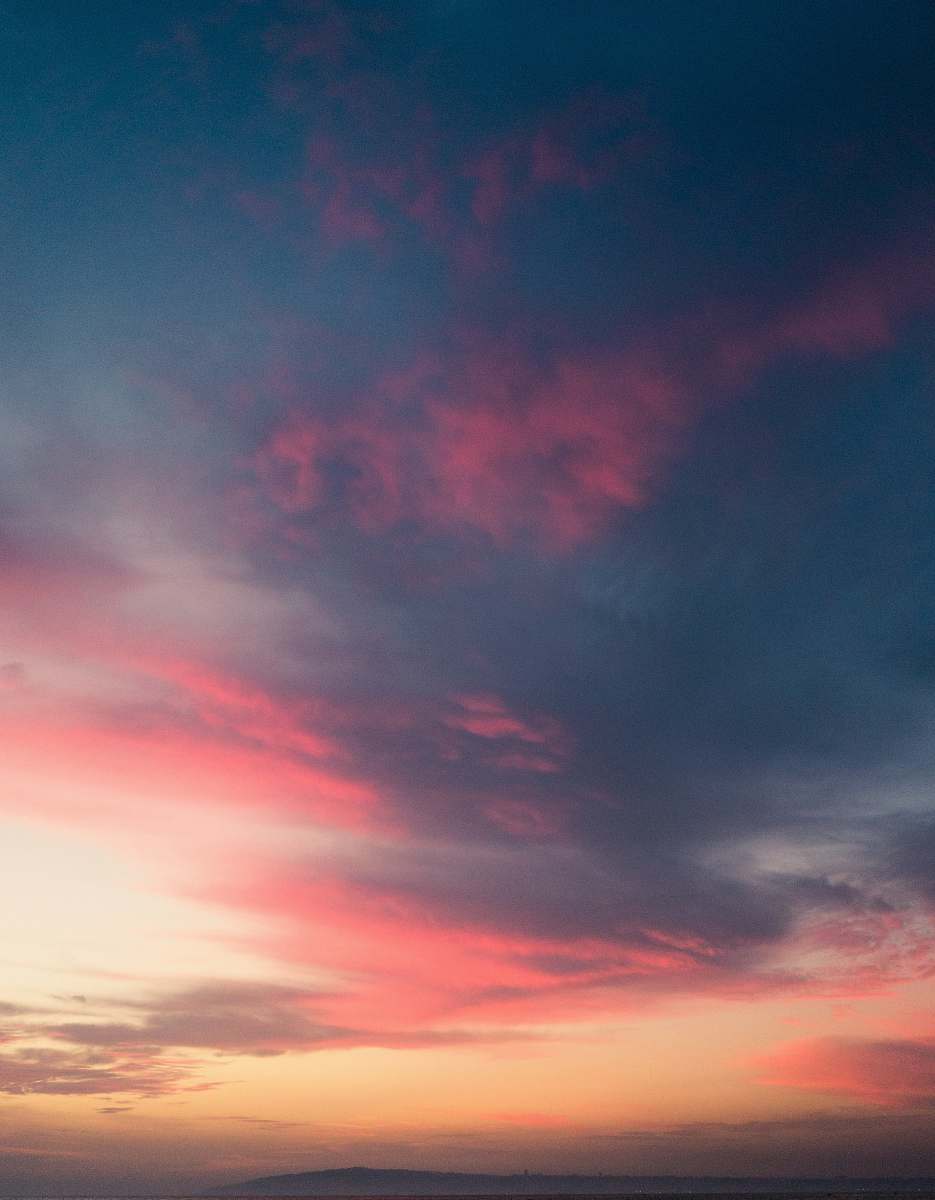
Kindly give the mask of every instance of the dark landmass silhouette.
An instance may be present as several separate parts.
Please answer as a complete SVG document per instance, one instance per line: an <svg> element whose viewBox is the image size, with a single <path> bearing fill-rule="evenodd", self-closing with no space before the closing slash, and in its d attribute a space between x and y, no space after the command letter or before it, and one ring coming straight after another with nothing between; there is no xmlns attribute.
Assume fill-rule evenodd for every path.
<svg viewBox="0 0 935 1200"><path fill-rule="evenodd" d="M861 1200L875 1200L911 1194L923 1200L935 1200L935 1179L825 1179L588 1175L551 1175L526 1172L506 1175L353 1167L264 1177L208 1189L201 1195L218 1197L293 1196L385 1196L404 1197L427 1196L574 1196L578 1197L655 1195L658 1199L665 1196L704 1195L708 1197L753 1195L762 1200L791 1196L855 1197Z"/></svg>

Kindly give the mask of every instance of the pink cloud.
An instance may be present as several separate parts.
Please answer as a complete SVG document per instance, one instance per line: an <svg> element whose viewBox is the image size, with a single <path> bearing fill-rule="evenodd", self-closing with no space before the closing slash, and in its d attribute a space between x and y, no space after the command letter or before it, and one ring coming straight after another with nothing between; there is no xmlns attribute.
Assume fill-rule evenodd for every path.
<svg viewBox="0 0 935 1200"><path fill-rule="evenodd" d="M239 210L262 228L268 230L274 227L281 216L281 205L278 198L253 189L244 189L234 194L234 202Z"/></svg>
<svg viewBox="0 0 935 1200"><path fill-rule="evenodd" d="M563 749L564 740L561 726L554 719L544 716L524 718L510 711L502 699L494 695L470 694L453 697L455 711L444 718L444 722L452 728L460 729L485 739L513 739L542 746L548 746L557 751Z"/></svg>
<svg viewBox="0 0 935 1200"><path fill-rule="evenodd" d="M569 547L591 536L616 509L641 505L650 480L668 453L684 417L674 383L650 365L624 355L589 361L565 358L546 377L529 377L526 365L514 366L488 354L469 360L458 390L469 402L438 404L433 410L436 426L431 465L440 484L436 501L446 509L439 519L459 519L484 529L500 541L509 540L525 526L535 526L553 545Z"/></svg>
<svg viewBox="0 0 935 1200"><path fill-rule="evenodd" d="M64 816L72 805L75 822L120 793L158 800L154 813L173 800L315 813L320 820L346 828L371 823L384 810L379 788L353 770L341 739L345 731L375 718L374 706L339 703L307 691L260 684L246 670L219 664L203 643L200 611L195 631L186 630L158 591L159 609L155 625L136 602L155 581L146 573L59 547L19 558L10 609L17 614L17 660L0 670L0 729L11 746L4 767L32 781L33 802ZM265 615L270 596L242 593L250 625ZM61 783L66 775L78 785L87 807ZM214 640L230 654L225 622ZM271 646L252 645L251 657L270 655ZM62 621L62 597L68 595L69 620ZM261 612L249 614L255 602Z"/></svg>
<svg viewBox="0 0 935 1200"><path fill-rule="evenodd" d="M494 915L470 917L409 885L347 877L338 866L318 861L313 874L281 869L274 874L257 868L236 882L219 880L207 891L212 901L277 920L280 932L264 941L263 951L294 963L313 963L330 967L349 980L347 991L321 999L321 1020L358 1027L406 1030L415 1027L533 1024L588 1019L659 1003L663 996L683 993L742 994L745 988L756 993L783 986L776 978L755 985L718 967L716 948L638 932L613 938L520 933Z"/></svg>
<svg viewBox="0 0 935 1200"><path fill-rule="evenodd" d="M0 527L0 550L4 566L0 574L0 596L12 611L30 619L57 605L59 596L65 591L74 598L72 603L80 607L104 603L140 582L141 572L94 546L58 536L37 534L30 538L10 536Z"/></svg>
<svg viewBox="0 0 935 1200"><path fill-rule="evenodd" d="M269 500L286 513L312 511L323 503L323 474L327 464L339 462L352 469L345 493L355 520L365 528L380 528L411 517L441 528L475 527L501 545L531 534L545 547L565 551L595 535L619 510L643 504L653 479L672 453L689 414L679 388L650 357L619 353L599 359L561 358L548 369L539 368L517 345L489 340L469 345L432 376L427 368L388 377L397 392L401 378L410 380L410 394L395 393L376 381L371 398L360 397L356 409L329 424L292 414L275 429L254 458L256 475ZM419 418L399 416L404 405Z"/></svg>
<svg viewBox="0 0 935 1200"><path fill-rule="evenodd" d="M197 803L223 809L233 806L264 811L303 813L336 827L357 828L372 823L380 809L379 793L369 784L348 774L307 764L270 746L251 746L201 728L188 729L172 720L151 720L143 725L73 713L38 715L0 714L0 729L11 746L4 770L35 779L33 807L70 824L85 822L94 811L115 827L164 821L166 805ZM128 807L130 797L156 802L150 812ZM65 776L81 782L80 797L64 788ZM22 800L11 796L12 812L18 811ZM122 795L124 821L115 806Z"/></svg>
<svg viewBox="0 0 935 1200"><path fill-rule="evenodd" d="M321 5L316 12L307 6L304 10L304 19L289 23L282 21L272 25L265 31L263 41L267 52L280 58L287 64L296 64L308 60L320 59L333 67L340 64L352 46L355 38L355 31L347 15L339 8L328 5Z"/></svg>
<svg viewBox="0 0 935 1200"><path fill-rule="evenodd" d="M894 978L887 946L876 946L872 957L849 963L823 957L798 970L779 965L810 951L791 936L770 948L731 933L705 936L678 916L638 919L639 899L628 899L626 890L609 898L600 894L601 871L592 864L579 876L575 853L561 841L567 823L562 808L530 797L505 795L485 801L484 816L519 844L439 846L409 837L391 845L360 842L350 854L291 864L244 863L236 879L221 874L205 888L210 901L261 916L271 931L262 943L262 952L294 964L326 966L348 981L347 990L323 1001L322 1020L373 1029L457 1028L460 1024L494 1026L588 1020L649 1008L685 996L749 1001L764 997L844 997L879 992ZM618 917L607 922L591 917L609 907ZM562 916L551 906L556 893ZM919 977L911 968L903 978Z"/></svg>
<svg viewBox="0 0 935 1200"><path fill-rule="evenodd" d="M493 761L499 766L507 770L528 771L541 774L553 774L563 769L554 760L532 754L518 753L498 755Z"/></svg>
<svg viewBox="0 0 935 1200"><path fill-rule="evenodd" d="M323 489L320 467L320 458L327 443L327 432L321 423L303 415L295 414L277 428L255 457L255 470L274 503L287 512L306 511L321 500Z"/></svg>
<svg viewBox="0 0 935 1200"><path fill-rule="evenodd" d="M501 218L520 186L517 176L517 158L520 145L514 140L507 140L479 155L464 167L464 175L474 183L471 205L474 217L482 225L488 225Z"/></svg>
<svg viewBox="0 0 935 1200"><path fill-rule="evenodd" d="M788 938L788 949L802 960L822 961L822 972L807 985L812 995L849 999L877 995L899 983L912 979L928 978L935 974L935 947L932 936L932 923L923 910L912 906L880 909L870 906L830 914L817 912L805 918Z"/></svg>
<svg viewBox="0 0 935 1200"><path fill-rule="evenodd" d="M277 102L307 116L312 133L300 179L279 181L284 196L299 190L330 244L361 243L385 250L392 239L418 230L430 247L470 274L488 269L496 259L491 240L508 214L533 202L542 189L592 190L618 180L633 163L657 154L640 101L593 90L569 97L535 120L523 121L452 156L444 115L412 94L412 87L381 71L345 69L347 57L383 30L379 20L322 6L316 13L270 27L263 42L277 67L271 93ZM328 103L323 107L317 85L308 83L306 61L315 58L323 74Z"/></svg>
<svg viewBox="0 0 935 1200"><path fill-rule="evenodd" d="M379 240L386 232L386 225L378 215L377 204L382 199L380 189L374 186L371 173L344 156L338 143L330 136L320 133L309 139L306 151L306 172L300 186L300 192L307 204L316 211L322 231L332 243Z"/></svg>
<svg viewBox="0 0 935 1200"><path fill-rule="evenodd" d="M866 1039L829 1037L803 1040L787 1044L756 1060L762 1084L838 1094L887 1106L932 1105L935 1101L935 1037L911 1039Z"/></svg>
<svg viewBox="0 0 935 1200"><path fill-rule="evenodd" d="M342 704L308 692L263 686L243 672L194 656L192 638L165 628L156 636L114 609L74 606L70 624L62 626L57 603L32 613L20 647L24 663L53 654L73 666L74 678L36 671L28 684L0 692L0 731L11 749L4 762L5 771L31 780L32 805L42 807L51 817L81 824L95 813L118 828L149 820L158 824L173 803L243 808L282 814L305 812L326 824L353 829L376 822L389 827L379 788L354 770L341 739L345 731L377 718L371 707ZM111 808L122 794L124 802L117 813ZM20 802L12 795L9 802L15 812ZM62 786L67 777L76 787Z"/></svg>
<svg viewBox="0 0 935 1200"><path fill-rule="evenodd" d="M144 1098L213 1087L211 1082L192 1083L201 1064L195 1061L182 1062L170 1055L162 1055L141 1047L92 1054L83 1049L24 1046L12 1052L0 1054L0 1092L9 1095L131 1095Z"/></svg>
<svg viewBox="0 0 935 1200"><path fill-rule="evenodd" d="M565 823L562 814L556 810L556 806L515 799L501 798L492 801L485 806L485 813L492 822L506 832L518 837L535 838L545 838L553 836L561 831ZM498 765L514 769L550 773L559 770L558 766L545 760L525 758L521 756L506 756L496 760Z"/></svg>
<svg viewBox="0 0 935 1200"><path fill-rule="evenodd" d="M269 748L296 752L314 758L333 758L343 753L334 739L308 728L309 720L317 706L315 699L307 696L290 701L280 700L258 687L195 662L176 659L148 660L141 665L150 673L175 685L190 697L197 713L206 726L212 729L228 730L249 741L254 741Z"/></svg>
<svg viewBox="0 0 935 1200"><path fill-rule="evenodd" d="M329 238L336 242L349 241L373 241L379 239L385 232L386 227L369 201L358 192L349 180L340 178L330 193L321 214L322 227Z"/></svg>
<svg viewBox="0 0 935 1200"><path fill-rule="evenodd" d="M620 350L560 350L545 361L524 336L454 332L447 343L413 353L402 365L377 373L326 418L311 387L289 377L267 384L286 410L251 459L254 488L245 482L237 493L238 524L276 536L289 551L314 541L314 532L300 519L309 513L330 522L347 519L368 532L413 526L451 533L481 533L501 547L530 542L542 553L564 554L602 535L620 514L648 503L704 407L733 400L756 373L789 355L851 357L889 345L901 320L935 301L931 255L905 242L837 274L781 309L754 320L723 310L716 321L683 319ZM392 205L411 193L410 167L369 168L354 182ZM419 195L436 197L429 207L443 226L485 257L491 246L483 229L462 231L442 218L440 181L420 165ZM336 180L345 170L332 138L315 138L309 157ZM488 184L508 177L488 164Z"/></svg>
<svg viewBox="0 0 935 1200"><path fill-rule="evenodd" d="M607 182L630 162L646 156L653 143L646 131L646 118L641 104L637 98L610 95L595 90L572 99L566 107L549 116L540 124L532 138L530 175L537 184L563 185L589 191Z"/></svg>
<svg viewBox="0 0 935 1200"><path fill-rule="evenodd" d="M915 245L893 245L864 260L839 271L818 285L813 292L762 321L755 329L722 336L718 356L723 367L737 380L743 380L775 359L788 355L823 356L850 358L891 345L898 323L911 313L935 303L935 273L931 251ZM922 244L930 240L923 235Z"/></svg>
<svg viewBox="0 0 935 1200"><path fill-rule="evenodd" d="M472 212L480 226L490 226L504 218L513 207L529 203L542 188L565 188L588 191L611 182L628 164L647 157L654 143L645 131L646 121L640 104L633 99L594 91L573 97L567 103L544 115L536 125L515 128L470 157L462 168L466 178L473 181Z"/></svg>

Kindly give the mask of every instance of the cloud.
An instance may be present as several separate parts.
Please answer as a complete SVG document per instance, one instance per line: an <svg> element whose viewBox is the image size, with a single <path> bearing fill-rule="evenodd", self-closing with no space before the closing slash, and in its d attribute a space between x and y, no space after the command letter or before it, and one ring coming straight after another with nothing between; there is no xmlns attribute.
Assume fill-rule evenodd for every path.
<svg viewBox="0 0 935 1200"><path fill-rule="evenodd" d="M857 960L841 959L832 983L827 935L811 963L799 923L823 913L827 929L843 929L874 903L814 880L721 877L674 859L605 866L555 837L556 827L539 825L508 810L500 819L523 840L514 846L384 845L377 850L299 864L211 888L212 900L275 919L280 930L264 947L294 963L307 962L305 946L315 944L315 961L355 981L344 993L322 1001L323 1010L364 1030L390 1021L400 1029L467 1026L534 1025L559 1019L569 1021L657 1006L668 997L852 994L919 971L897 927L875 940ZM788 951L799 940L801 960Z"/></svg>
<svg viewBox="0 0 935 1200"><path fill-rule="evenodd" d="M854 359L891 345L897 329L912 314L927 310L935 299L924 249L930 237L926 231L878 247L876 253L804 288L780 306L747 314L725 302L714 318L687 313L628 337L616 330L599 348L556 347L546 354L520 325L513 334L457 331L436 348L420 348L404 366L374 377L337 411L314 395L296 398L256 450L252 464L260 494L289 520L278 525L298 544L309 530L330 529L338 513L371 535L416 528L465 539L478 531L503 551L531 541L542 553L563 553L608 537L622 514L647 507L660 492L706 413L730 400L740 404L755 377L791 360Z"/></svg>
<svg viewBox="0 0 935 1200"><path fill-rule="evenodd" d="M252 683L224 674L198 662L166 659L145 661L140 664L145 671L174 685L192 702L198 715L207 727L229 730L240 737L278 751L293 752L315 759L341 757L340 749L332 739L317 733L309 727L318 707L314 699L304 696L291 699L277 697Z"/></svg>
<svg viewBox="0 0 935 1200"><path fill-rule="evenodd" d="M568 737L559 722L545 714L520 715L511 711L502 699L494 695L458 695L452 698L450 711L441 718L445 726L468 736L470 740L493 743L496 748L487 761L499 769L546 774L560 772L570 749ZM503 798L491 802L486 811L494 821L506 828L527 823L549 826L558 816L558 811L548 812L548 805L537 805L535 801ZM470 757L474 746L450 745L445 753L452 758Z"/></svg>
<svg viewBox="0 0 935 1200"><path fill-rule="evenodd" d="M261 1055L333 1044L349 1031L317 1023L310 1011L314 998L296 989L269 984L215 983L168 995L143 1005L145 1016L138 1023L66 1022L43 1029L46 1034L75 1044L105 1047L191 1047Z"/></svg>
<svg viewBox="0 0 935 1200"><path fill-rule="evenodd" d="M273 983L216 980L180 991L155 994L138 1000L102 1001L101 1008L121 1008L126 1019L117 1021L103 1017L89 1021L33 1024L19 1029L19 1037L85 1048L83 1059L78 1051L21 1051L27 1061L33 1053L49 1056L63 1066L62 1084L73 1083L76 1091L108 1091L95 1082L109 1083L114 1072L97 1072L97 1068L126 1062L147 1064L138 1077L154 1086L179 1084L181 1091L187 1079L196 1077L197 1059L187 1066L173 1054L193 1049L224 1055L264 1057L346 1047L372 1047L407 1049L512 1043L532 1040L536 1035L522 1028L490 1027L387 1025L376 1007L370 1014L370 1027L330 1024L325 1014L352 1008L354 984L320 993ZM176 1076L168 1070L169 1063L181 1068ZM135 1090L130 1085L113 1090Z"/></svg>
<svg viewBox="0 0 935 1200"><path fill-rule="evenodd" d="M582 1135L593 1151L604 1143L641 1154L639 1161L657 1163L660 1173L670 1170L673 1162L681 1163L680 1171L710 1175L764 1175L787 1179L793 1162L798 1177L824 1178L841 1177L879 1179L883 1171L895 1173L904 1178L928 1176L933 1161L928 1133L930 1114L839 1109L813 1110L790 1116L730 1121L694 1121Z"/></svg>
<svg viewBox="0 0 935 1200"><path fill-rule="evenodd" d="M916 227L905 230L899 238L882 241L859 258L843 263L771 313L761 314L756 322L742 322L735 331L721 329L714 360L737 383L748 384L756 372L785 359L852 359L893 347L900 325L916 313L929 311L935 301L935 286L932 281L931 229L912 223Z"/></svg>
<svg viewBox="0 0 935 1200"><path fill-rule="evenodd" d="M16 610L27 603L42 609L64 588L68 589L81 604L97 603L139 582L138 573L105 551L76 538L41 527L37 529L17 528L9 522L0 527L0 553L5 564L0 592ZM7 664L15 668L17 663Z"/></svg>
<svg viewBox="0 0 935 1200"><path fill-rule="evenodd" d="M587 192L611 182L626 169L658 152L658 138L651 135L643 105L635 97L624 97L593 89L572 97L564 106L541 115L536 126L516 129L478 150L465 164L463 172L472 183L471 211L479 224L485 227L502 220L517 206L529 205L539 190L565 188Z"/></svg>
<svg viewBox="0 0 935 1200"><path fill-rule="evenodd" d="M395 22L367 21L362 14L325 6L315 15L273 25L262 37L277 69L271 89L276 102L309 120L300 190L327 245L364 244L385 254L417 232L431 250L444 254L457 269L488 267L498 258L493 249L495 227L534 205L542 193L589 192L618 183L646 161L659 159L659 139L640 100L593 84L558 98L534 116L515 120L493 135L452 129L452 118L420 87L418 71L403 80L378 61L348 69L348 60L366 59L385 39ZM322 75L309 78L307 61L316 60ZM291 180L282 178L279 187L287 195ZM242 188L236 197L253 196L252 189Z"/></svg>
<svg viewBox="0 0 935 1200"><path fill-rule="evenodd" d="M908 819L896 833L888 866L893 874L901 878L907 878L921 890L931 905L935 906L935 823L926 816L920 815Z"/></svg>
<svg viewBox="0 0 935 1200"><path fill-rule="evenodd" d="M226 1115L222 1117L205 1118L212 1120L227 1121L257 1126L264 1130L276 1131L297 1128L309 1128L308 1123L300 1122L283 1121L278 1119L262 1118L244 1115Z"/></svg>
<svg viewBox="0 0 935 1200"><path fill-rule="evenodd" d="M886 1106L910 1108L929 1107L935 1104L935 1038L869 1039L828 1037L793 1042L759 1057L757 1061L761 1082L768 1085L837 1094Z"/></svg>
<svg viewBox="0 0 935 1200"><path fill-rule="evenodd" d="M193 1082L198 1076L198 1063L181 1064L144 1050L116 1053L42 1047L23 1047L0 1056L0 1092L12 1095L105 1095L129 1093L142 1098L184 1091L193 1086L208 1087L212 1085L203 1081Z"/></svg>
<svg viewBox="0 0 935 1200"><path fill-rule="evenodd" d="M880 768L900 745L910 775L918 753L909 736L928 711L925 690L904 685L906 649L928 636L913 614L891 604L890 567L902 578L889 533L915 519L891 497L888 471L924 482L930 461L916 430L924 400L906 393L883 414L865 399L855 446L840 443L838 422L854 400L831 392L819 420L809 396L788 399L776 443L753 461L747 449L772 402L769 395L703 415L689 452L663 484L653 475L655 423L667 463L689 413L651 355L571 360L484 338L458 340L450 357L427 355L367 386L350 409L272 417L252 466L279 520L321 522L321 555L256 557L249 580L260 615L199 654L185 615L158 605L159 637L142 637L123 609L85 639L68 627L61 643L133 683L133 706L84 681L80 700L10 718L8 765L67 774L55 819L77 822L76 776L96 799L112 795L105 824L164 826L175 796L211 812L249 811L281 851L249 850L227 864L208 839L193 846L203 877L198 895L269 923L254 947L302 966L328 965L360 982L293 1026L280 1045L311 1047L335 1039L451 1037L454 1022L517 1023L629 1010L672 996L866 991L925 973L922 860L906 858L913 821L887 798L888 825L840 805L858 789L886 791ZM70 1033L123 1040L189 1038L276 1050L260 1015L225 1009L199 1035L193 1013L74 1023ZM746 864L742 847L756 836L809 858L829 839L851 839L848 867ZM432 587L410 587L400 562L484 542L484 569L440 571ZM341 619L308 629L279 598L305 589ZM348 857L300 850L307 822L348 835ZM885 571L855 578L851 549L855 536ZM412 969L412 944L449 965L445 974ZM644 500L633 478L645 468Z"/></svg>
<svg viewBox="0 0 935 1200"><path fill-rule="evenodd" d="M446 724L482 738L497 740L506 739L539 745L560 744L562 736L561 728L552 719L539 717L526 720L510 712L502 698L490 695L461 695L453 698L456 711L444 719Z"/></svg>
<svg viewBox="0 0 935 1200"><path fill-rule="evenodd" d="M344 501L364 529L385 529L410 518L448 531L474 527L502 546L530 534L548 546L567 549L592 536L617 510L641 506L656 472L669 456L687 417L675 383L655 364L630 355L612 355L601 361L562 358L542 371L520 347L495 340L467 346L447 362L409 373L411 390L388 404L363 400L359 412L329 423L311 415L292 413L277 427L256 454L255 471L266 496L286 514L309 513ZM402 410L416 408L419 420L401 419ZM339 467L348 478L342 486L333 481ZM374 398L385 394L381 381L373 386Z"/></svg>

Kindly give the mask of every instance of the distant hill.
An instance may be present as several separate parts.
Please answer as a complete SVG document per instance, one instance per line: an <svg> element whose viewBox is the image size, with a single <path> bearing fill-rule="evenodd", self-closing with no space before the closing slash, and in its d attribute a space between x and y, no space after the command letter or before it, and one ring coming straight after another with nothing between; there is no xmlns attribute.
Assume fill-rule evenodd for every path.
<svg viewBox="0 0 935 1200"><path fill-rule="evenodd" d="M668 1176L553 1175L527 1173L506 1175L441 1172L354 1167L271 1176L213 1188L201 1194L205 1196L400 1196L609 1196L706 1194L774 1196L811 1194L858 1197L862 1200L908 1193L935 1195L935 1180L859 1180L699 1178Z"/></svg>

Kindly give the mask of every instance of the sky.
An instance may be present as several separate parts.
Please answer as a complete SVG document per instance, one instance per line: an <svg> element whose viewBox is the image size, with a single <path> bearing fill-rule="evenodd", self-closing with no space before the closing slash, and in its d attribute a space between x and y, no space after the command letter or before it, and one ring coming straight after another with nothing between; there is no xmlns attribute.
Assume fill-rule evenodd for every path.
<svg viewBox="0 0 935 1200"><path fill-rule="evenodd" d="M4 234L0 246L0 1194L177 1192L278 1172L358 1165L458 1170L721 1174L935 1175L935 419L935 13L929 3L618 0L162 0L2 2Z"/></svg>

